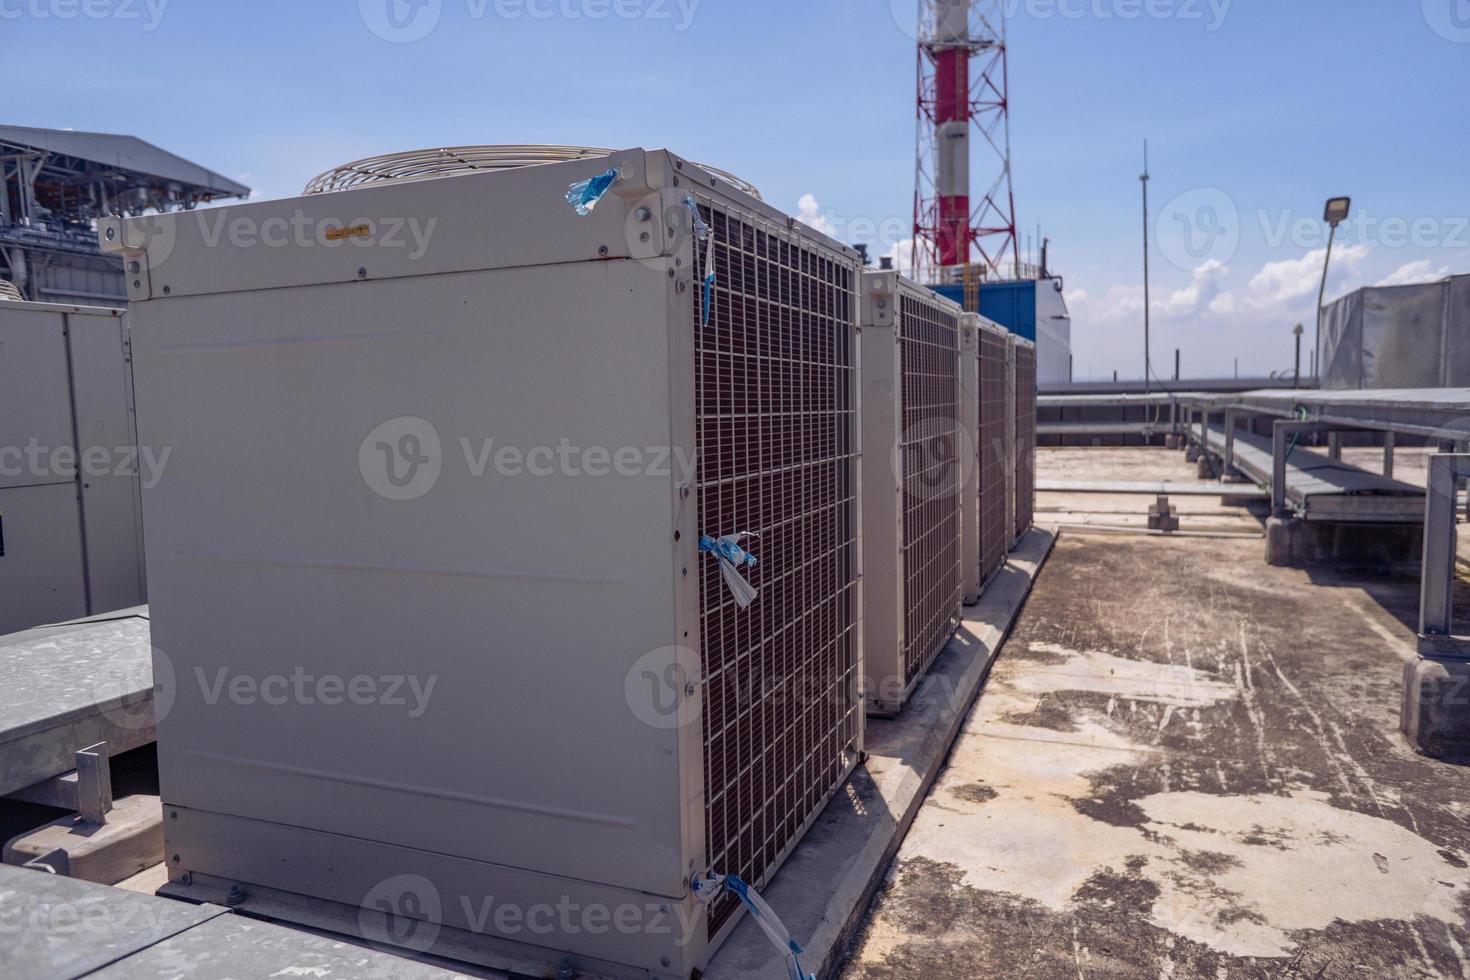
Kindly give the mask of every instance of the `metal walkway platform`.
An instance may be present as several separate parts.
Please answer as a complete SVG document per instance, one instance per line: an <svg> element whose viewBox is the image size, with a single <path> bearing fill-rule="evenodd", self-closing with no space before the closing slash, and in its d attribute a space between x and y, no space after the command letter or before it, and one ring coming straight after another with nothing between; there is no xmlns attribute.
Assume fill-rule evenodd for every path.
<svg viewBox="0 0 1470 980"><path fill-rule="evenodd" d="M105 741L112 756L155 741L153 672L148 614L146 605L73 622L39 627L0 638L0 763L0 797L71 771L76 765L76 751Z"/></svg>
<svg viewBox="0 0 1470 980"><path fill-rule="evenodd" d="M1287 456L1285 501L1299 516L1310 521L1422 524L1424 517L1424 496L1422 490L1409 484L1376 474L1299 446ZM1260 484L1269 485L1272 478L1273 462L1271 441L1238 428L1233 437L1233 465L1243 474ZM1211 449L1218 450L1226 444L1226 431L1223 426L1211 424L1208 429Z"/></svg>
<svg viewBox="0 0 1470 980"><path fill-rule="evenodd" d="M1269 499L1270 493L1260 486L1245 484L1227 484L1208 482L1129 481L1087 481L1039 480L1036 489L1041 492L1159 495L1176 496L1195 496Z"/></svg>

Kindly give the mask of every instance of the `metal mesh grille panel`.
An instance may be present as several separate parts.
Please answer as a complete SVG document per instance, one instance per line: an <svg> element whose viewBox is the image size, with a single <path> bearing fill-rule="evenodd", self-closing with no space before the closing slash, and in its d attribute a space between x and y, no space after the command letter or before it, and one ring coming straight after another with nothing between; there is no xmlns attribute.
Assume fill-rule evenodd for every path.
<svg viewBox="0 0 1470 980"><path fill-rule="evenodd" d="M983 329L980 334L979 429L979 474L980 577L982 584L988 581L1004 563L1008 540L1006 496L1006 440L1007 390L1006 338Z"/></svg>
<svg viewBox="0 0 1470 980"><path fill-rule="evenodd" d="M707 849L710 869L761 883L845 772L861 729L856 592L856 270L806 245L785 229L707 201L699 206L715 237L716 279L707 323L696 306L698 484L701 531L713 535L756 530L759 565L744 572L760 594L747 609L737 608L713 558L702 556L700 568L701 637L706 686L704 709ZM739 904L727 895L710 910L710 937L734 914ZM703 247L696 249L697 281L705 276Z"/></svg>
<svg viewBox="0 0 1470 980"><path fill-rule="evenodd" d="M1034 514L1035 465L1037 377L1035 348L1018 345L1016 352L1016 467L1016 536L1020 535L1032 526Z"/></svg>
<svg viewBox="0 0 1470 980"><path fill-rule="evenodd" d="M922 675L950 637L961 599L959 484L958 449L960 441L958 317L940 305L903 294L900 304L901 445L903 500L904 663L906 683Z"/></svg>

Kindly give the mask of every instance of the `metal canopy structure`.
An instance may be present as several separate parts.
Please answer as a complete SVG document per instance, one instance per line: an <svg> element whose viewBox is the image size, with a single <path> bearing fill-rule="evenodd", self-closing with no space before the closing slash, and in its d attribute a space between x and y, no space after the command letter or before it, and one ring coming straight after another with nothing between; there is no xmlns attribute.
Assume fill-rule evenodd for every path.
<svg viewBox="0 0 1470 980"><path fill-rule="evenodd" d="M132 136L0 125L0 276L13 282L25 298L37 301L122 306L127 302L119 260L101 255L96 239L96 222L107 217L189 209L218 200L247 197L251 188Z"/></svg>

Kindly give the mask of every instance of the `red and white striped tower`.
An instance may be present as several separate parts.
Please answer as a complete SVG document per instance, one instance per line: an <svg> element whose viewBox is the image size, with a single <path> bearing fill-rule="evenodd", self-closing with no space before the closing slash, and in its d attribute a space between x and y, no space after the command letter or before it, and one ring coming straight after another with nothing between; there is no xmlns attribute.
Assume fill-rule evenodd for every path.
<svg viewBox="0 0 1470 980"><path fill-rule="evenodd" d="M930 281L958 281L973 257L984 278L1020 278L1009 142L1008 87L1004 0L920 0L917 117L918 121L913 268ZM989 182L977 202L971 191L971 131L980 134L981 172Z"/></svg>

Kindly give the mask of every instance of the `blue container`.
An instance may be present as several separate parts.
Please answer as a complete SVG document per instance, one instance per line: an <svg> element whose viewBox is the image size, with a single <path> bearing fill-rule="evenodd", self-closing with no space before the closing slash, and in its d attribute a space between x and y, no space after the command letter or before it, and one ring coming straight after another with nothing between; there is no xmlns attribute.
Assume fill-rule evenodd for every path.
<svg viewBox="0 0 1470 980"><path fill-rule="evenodd" d="M1025 339L1035 342L1037 335L1036 319L1037 315L1036 293L1037 283L1034 279L1016 282L982 283L979 288L979 313ZM930 286L938 294L962 305L964 301L964 287L960 283Z"/></svg>

